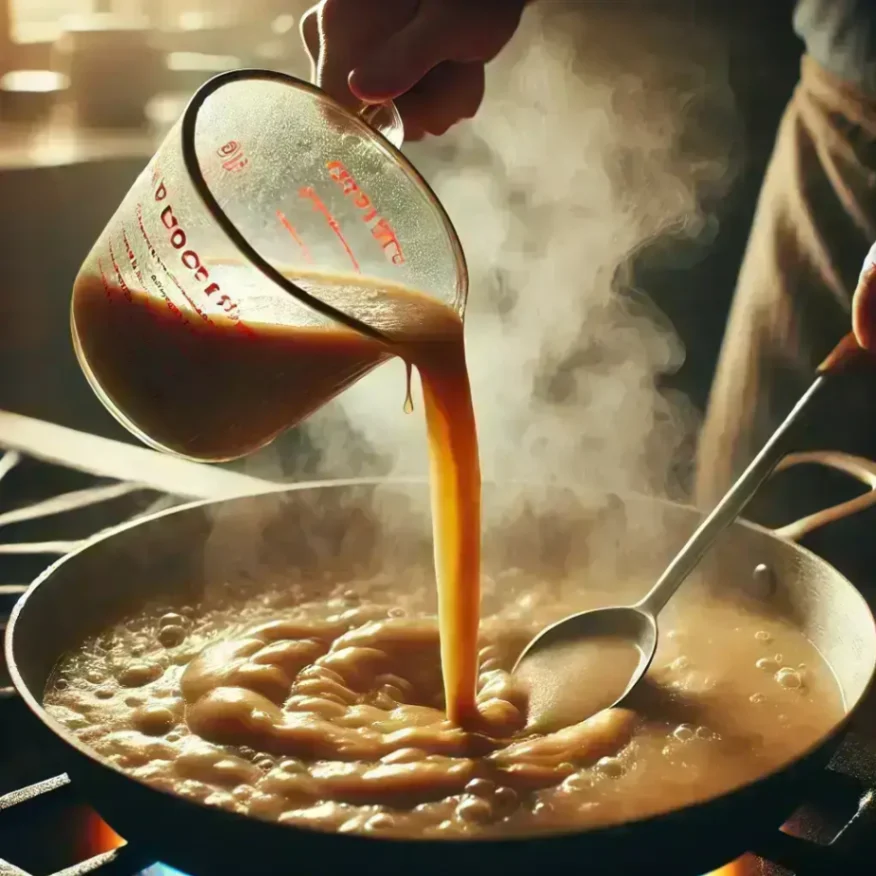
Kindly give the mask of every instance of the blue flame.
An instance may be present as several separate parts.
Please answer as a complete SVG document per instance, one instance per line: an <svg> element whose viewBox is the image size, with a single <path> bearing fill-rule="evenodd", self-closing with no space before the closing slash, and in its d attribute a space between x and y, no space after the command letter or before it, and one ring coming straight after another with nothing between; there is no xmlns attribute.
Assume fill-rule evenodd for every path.
<svg viewBox="0 0 876 876"><path fill-rule="evenodd" d="M188 875L169 866L161 864L154 864L139 874L139 876L186 876Z"/></svg>

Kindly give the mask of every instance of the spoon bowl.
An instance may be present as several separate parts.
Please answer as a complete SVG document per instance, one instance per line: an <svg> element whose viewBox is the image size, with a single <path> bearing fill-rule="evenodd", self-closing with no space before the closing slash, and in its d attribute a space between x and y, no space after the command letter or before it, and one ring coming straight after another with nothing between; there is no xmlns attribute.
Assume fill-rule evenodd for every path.
<svg viewBox="0 0 876 876"><path fill-rule="evenodd" d="M644 674L651 662L657 647L658 631L656 617L635 605L599 608L568 616L546 627L531 640L518 658L513 669L514 673L533 651L552 648L568 642L570 638L601 637L618 638L634 642L642 653L642 665L636 673Z"/></svg>
<svg viewBox="0 0 876 876"><path fill-rule="evenodd" d="M579 722L604 709L620 705L649 669L657 649L658 629L655 616L637 606L594 609L567 617L542 630L527 646L516 662L512 673L527 690L529 702L528 728L535 731L548 732Z"/></svg>

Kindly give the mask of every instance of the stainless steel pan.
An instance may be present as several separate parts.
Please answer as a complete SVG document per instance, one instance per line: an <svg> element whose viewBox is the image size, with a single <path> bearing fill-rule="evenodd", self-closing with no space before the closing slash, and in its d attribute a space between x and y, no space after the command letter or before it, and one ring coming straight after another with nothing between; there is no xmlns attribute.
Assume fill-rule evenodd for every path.
<svg viewBox="0 0 876 876"><path fill-rule="evenodd" d="M148 599L182 594L207 599L220 587L257 588L294 567L342 579L389 567L400 571L432 563L427 491L422 483L344 482L303 485L278 493L186 506L117 529L56 563L35 581L15 609L8 628L7 657L13 683L33 713L51 730L69 774L115 830L153 852L159 859L197 876L307 872L489 871L534 873L548 865L591 874L654 874L656 861L676 861L681 852L691 872L706 872L748 850L757 850L796 807L808 780L827 763L869 687L876 665L876 627L865 600L846 578L792 539L876 501L876 465L834 453L790 456L784 465L815 461L845 471L871 488L863 497L774 532L741 521L728 530L687 588L712 587L784 614L810 638L833 667L850 712L820 743L780 770L721 797L623 826L533 840L461 842L404 842L310 832L251 819L175 797L134 780L89 750L47 714L40 703L47 678L62 653ZM514 566L542 572L574 571L582 580L617 581L619 598L641 594L699 521L699 511L642 496L593 495L572 490L515 485L486 486L485 573Z"/></svg>

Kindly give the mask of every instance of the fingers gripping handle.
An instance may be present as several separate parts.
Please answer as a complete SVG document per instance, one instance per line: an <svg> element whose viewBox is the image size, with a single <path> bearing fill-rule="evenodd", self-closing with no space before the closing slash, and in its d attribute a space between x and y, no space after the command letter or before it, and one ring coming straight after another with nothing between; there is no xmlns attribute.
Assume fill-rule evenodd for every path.
<svg viewBox="0 0 876 876"><path fill-rule="evenodd" d="M356 105L348 107L364 122L386 138L397 149L401 149L405 139L405 128L401 115L393 102L377 103L365 103L359 100ZM324 88L319 69L320 37L319 30L319 6L314 6L301 17L300 27L302 40L310 58L310 82ZM369 16L368 21L393 21L392 17L381 16ZM377 24L384 29L392 28L393 24ZM387 34L379 31L368 35L374 37ZM337 90L337 88L327 88L331 92ZM355 55L355 46L350 46L351 49ZM375 30L372 23L370 30ZM331 96L338 98L337 94Z"/></svg>

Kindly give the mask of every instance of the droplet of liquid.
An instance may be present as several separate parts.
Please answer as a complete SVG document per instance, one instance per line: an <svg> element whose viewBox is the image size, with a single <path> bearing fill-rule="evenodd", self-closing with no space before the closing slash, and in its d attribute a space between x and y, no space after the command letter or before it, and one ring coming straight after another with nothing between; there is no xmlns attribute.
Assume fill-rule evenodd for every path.
<svg viewBox="0 0 876 876"><path fill-rule="evenodd" d="M414 410L411 385L412 377L412 366L410 362L405 362L406 372L406 394L403 409L406 414L411 414Z"/></svg>

